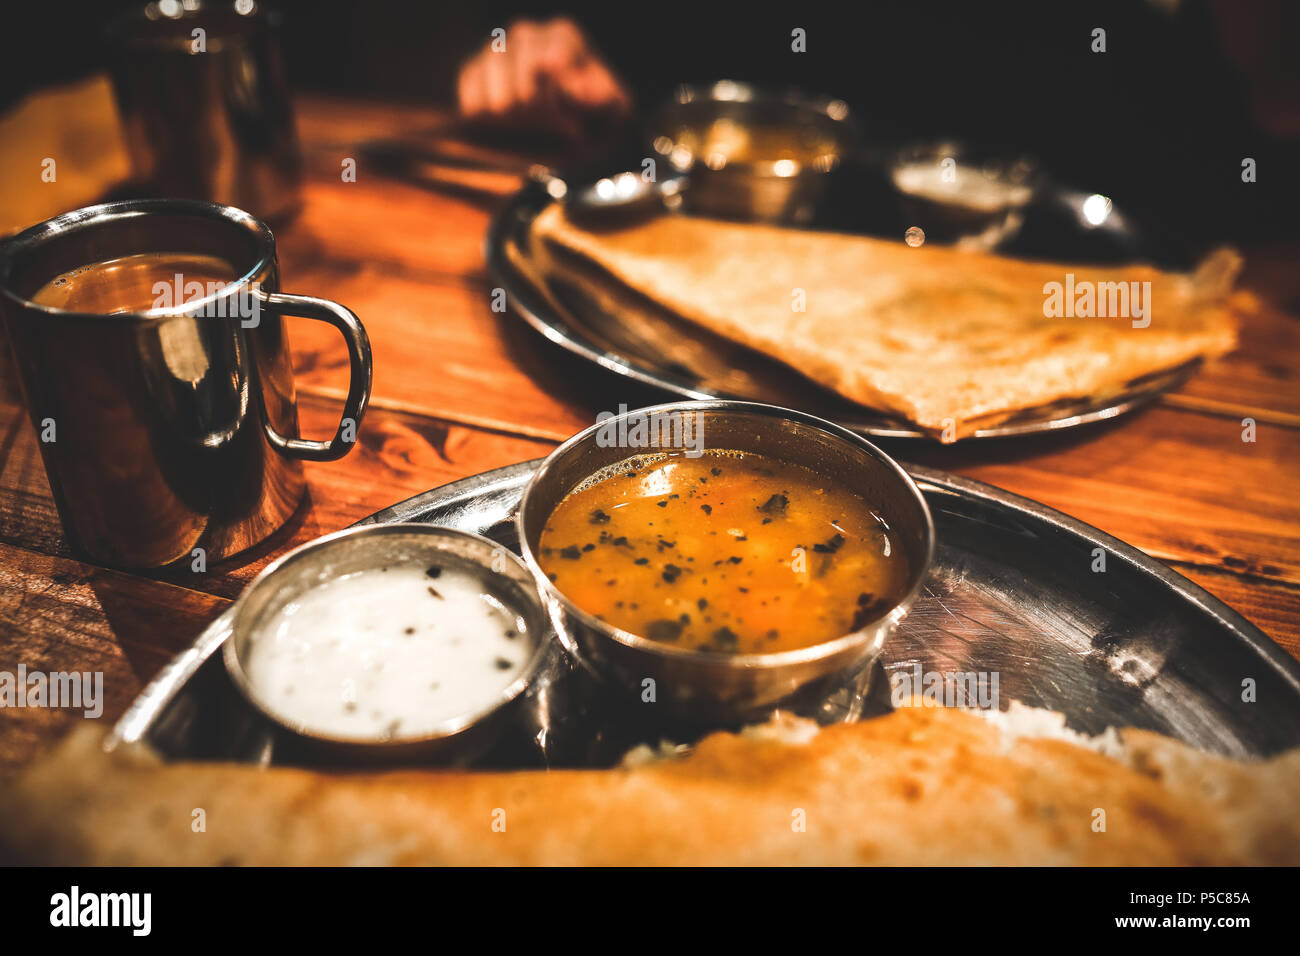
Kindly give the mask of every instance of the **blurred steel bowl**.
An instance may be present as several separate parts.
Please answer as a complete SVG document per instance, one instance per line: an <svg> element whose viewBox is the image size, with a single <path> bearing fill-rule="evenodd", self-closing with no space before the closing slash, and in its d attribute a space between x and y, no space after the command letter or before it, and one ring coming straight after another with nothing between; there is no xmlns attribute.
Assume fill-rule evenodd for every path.
<svg viewBox="0 0 1300 956"><path fill-rule="evenodd" d="M923 230L926 242L952 244L978 251L990 251L1002 242L1014 237L1023 223L1023 213L1039 188L1042 178L1035 160L1027 155L975 150L952 140L911 144L898 150L889 167L890 178L899 195L902 212L909 225Z"/></svg>
<svg viewBox="0 0 1300 956"><path fill-rule="evenodd" d="M826 180L848 150L857 144L858 134L843 100L811 97L797 92L766 92L744 83L724 79L707 86L682 85L672 99L655 113L646 132L655 153L674 172L688 175L689 189L684 191L685 206L695 212L727 218L773 222L802 222L810 219L824 191Z"/></svg>
<svg viewBox="0 0 1300 956"><path fill-rule="evenodd" d="M422 524L396 523L355 527L318 538L290 552L268 565L241 595L234 608L232 632L223 649L224 662L234 684L257 710L289 734L290 748L340 762L379 763L429 759L444 761L473 757L490 746L508 722L508 715L535 679L550 644L551 629L531 575L516 555L489 539L468 532ZM504 605L522 618L535 643L525 670L488 707L450 719L427 734L386 739L333 736L305 727L267 701L250 681L245 666L249 651L267 617L303 593L341 575L386 566L415 563L424 568L433 560L478 575Z"/></svg>
<svg viewBox="0 0 1300 956"><path fill-rule="evenodd" d="M639 702L646 678L656 681L658 707L670 721L732 723L755 719L800 692L850 674L871 662L913 603L934 555L934 526L927 504L911 478L891 458L860 436L814 416L770 405L731 401L670 403L628 412L580 432L555 450L535 473L522 498L516 518L524 561L533 573L562 644L583 665L609 685L615 697ZM541 534L553 510L574 488L604 467L652 450L604 446L597 440L602 428L618 428L622 420L654 414L687 416L708 449L752 452L805 466L860 493L901 537L909 566L907 591L897 604L859 630L807 648L763 654L723 655L670 646L611 626L575 605L549 581L536 560Z"/></svg>

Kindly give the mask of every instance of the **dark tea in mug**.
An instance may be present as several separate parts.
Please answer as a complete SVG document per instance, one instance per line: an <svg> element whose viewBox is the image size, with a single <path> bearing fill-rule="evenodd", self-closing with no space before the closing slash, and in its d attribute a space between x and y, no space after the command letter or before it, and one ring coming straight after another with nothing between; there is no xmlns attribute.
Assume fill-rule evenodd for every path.
<svg viewBox="0 0 1300 956"><path fill-rule="evenodd" d="M115 258L76 267L50 280L30 298L34 303L67 311L108 315L120 313L140 313L194 302L216 294L239 279L238 273L230 264L215 256L193 253L146 253Z"/></svg>

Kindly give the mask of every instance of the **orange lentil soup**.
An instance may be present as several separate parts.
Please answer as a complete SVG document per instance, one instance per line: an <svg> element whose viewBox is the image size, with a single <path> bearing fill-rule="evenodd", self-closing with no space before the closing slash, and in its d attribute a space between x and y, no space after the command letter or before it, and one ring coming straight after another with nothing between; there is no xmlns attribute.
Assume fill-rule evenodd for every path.
<svg viewBox="0 0 1300 956"><path fill-rule="evenodd" d="M806 468L752 453L714 451L693 459L679 453L639 456L602 470L567 496L552 513L539 540L539 565L562 594L583 610L625 631L674 646L720 653L766 653L809 647L850 633L877 617L902 598L909 567L897 536L860 496Z"/></svg>

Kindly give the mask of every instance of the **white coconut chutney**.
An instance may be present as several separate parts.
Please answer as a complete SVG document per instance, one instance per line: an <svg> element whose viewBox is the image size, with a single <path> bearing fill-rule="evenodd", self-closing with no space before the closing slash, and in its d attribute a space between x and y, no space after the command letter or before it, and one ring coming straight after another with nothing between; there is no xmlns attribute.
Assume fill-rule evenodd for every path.
<svg viewBox="0 0 1300 956"><path fill-rule="evenodd" d="M446 722L481 711L502 700L506 689L523 673L534 651L534 637L528 633L525 620L486 588L480 576L449 566L396 565L347 574L304 592L261 621L248 649L245 671L255 691L281 718L310 732L351 739L395 739L425 736Z"/></svg>

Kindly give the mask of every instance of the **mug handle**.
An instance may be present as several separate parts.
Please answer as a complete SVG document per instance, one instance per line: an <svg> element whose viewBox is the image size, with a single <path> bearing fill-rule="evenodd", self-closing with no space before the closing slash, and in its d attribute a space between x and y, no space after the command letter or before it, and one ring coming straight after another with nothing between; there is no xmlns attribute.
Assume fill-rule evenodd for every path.
<svg viewBox="0 0 1300 956"><path fill-rule="evenodd" d="M355 443L344 439L347 422L352 420L354 437L360 427L370 396L372 377L372 358L368 336L358 317L349 309L333 301L309 296L256 290L261 305L280 317L295 316L320 320L331 324L342 333L348 348L350 363L350 384L339 426L333 438L327 442L281 436L267 421L265 429L268 439L275 448L288 456L311 461L333 461L345 456Z"/></svg>

